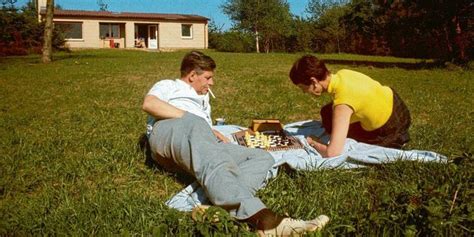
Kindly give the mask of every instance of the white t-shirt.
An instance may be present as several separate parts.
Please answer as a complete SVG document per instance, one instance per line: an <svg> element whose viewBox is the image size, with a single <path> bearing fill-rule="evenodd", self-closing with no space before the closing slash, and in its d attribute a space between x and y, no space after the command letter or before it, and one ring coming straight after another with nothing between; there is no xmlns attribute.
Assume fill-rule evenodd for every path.
<svg viewBox="0 0 474 237"><path fill-rule="evenodd" d="M208 124L212 127L211 111L211 107L209 101L209 94L203 95L198 95L192 86L180 79L173 80L162 80L154 84L154 85L150 90L147 95L151 95L155 96L164 101L178 108L194 114L206 120ZM148 136L151 132L153 125L157 120L153 117L148 115L147 128L147 134Z"/></svg>

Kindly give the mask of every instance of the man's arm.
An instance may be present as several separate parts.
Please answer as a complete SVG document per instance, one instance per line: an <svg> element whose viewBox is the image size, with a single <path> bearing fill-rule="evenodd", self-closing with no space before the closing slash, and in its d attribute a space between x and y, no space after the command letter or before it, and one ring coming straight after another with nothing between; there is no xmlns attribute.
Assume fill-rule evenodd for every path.
<svg viewBox="0 0 474 237"><path fill-rule="evenodd" d="M158 119L180 118L184 115L185 111L178 108L162 100L155 96L151 95L147 95L144 100L142 107L143 111L147 112L150 115ZM220 140L225 143L231 142L222 134L216 130L212 129L215 136Z"/></svg>
<svg viewBox="0 0 474 237"><path fill-rule="evenodd" d="M144 101L142 106L142 110L146 112L150 115L158 119L162 119L179 118L183 116L185 112L185 111L181 110L170 104L162 100L155 96L151 95L147 95L146 97L145 95Z"/></svg>

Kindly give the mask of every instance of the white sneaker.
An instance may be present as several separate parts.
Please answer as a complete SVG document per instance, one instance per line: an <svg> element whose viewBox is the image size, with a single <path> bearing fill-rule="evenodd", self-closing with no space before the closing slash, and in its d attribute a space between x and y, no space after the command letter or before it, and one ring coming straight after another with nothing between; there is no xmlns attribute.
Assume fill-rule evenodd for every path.
<svg viewBox="0 0 474 237"><path fill-rule="evenodd" d="M259 235L268 236L298 236L305 233L315 231L323 228L329 221L329 216L321 215L316 218L312 220L307 221L294 219L290 218L284 218L280 224L276 228L268 230L261 231Z"/></svg>

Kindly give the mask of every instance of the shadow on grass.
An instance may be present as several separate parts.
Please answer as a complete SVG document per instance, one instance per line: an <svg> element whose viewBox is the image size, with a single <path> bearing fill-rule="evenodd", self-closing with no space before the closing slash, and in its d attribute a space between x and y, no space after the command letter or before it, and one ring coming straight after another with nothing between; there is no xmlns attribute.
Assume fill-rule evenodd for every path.
<svg viewBox="0 0 474 237"><path fill-rule="evenodd" d="M96 59L103 59L120 58L124 58L127 56L117 56L103 55L87 54L83 54L77 55L79 54L66 53L68 54L54 55L53 58L53 63L55 62L59 62L71 60ZM29 55L27 56L10 56L2 58L0 58L0 64L7 62L5 61L14 62L20 62L23 64L25 63L30 65L43 64L42 62L41 55Z"/></svg>
<svg viewBox="0 0 474 237"><path fill-rule="evenodd" d="M137 149L142 152L145 158L144 162L147 167L156 171L160 171L174 177L176 181L185 185L189 185L195 181L195 178L176 167L165 167L161 165L152 157L150 145L148 141L148 138L145 133L144 133L139 136L137 144Z"/></svg>
<svg viewBox="0 0 474 237"><path fill-rule="evenodd" d="M53 61L61 61L75 59L102 59L121 58L125 58L128 56L118 55L113 55L113 56L109 54L99 54L101 55L95 54L77 54L69 53L71 54L67 54L54 56Z"/></svg>
<svg viewBox="0 0 474 237"><path fill-rule="evenodd" d="M382 62L362 60L351 60L329 59L324 59L324 62L330 64L350 65L355 66L364 66L380 68L401 68L409 70L429 69L436 68L440 68L444 67L444 62L440 60L432 62L424 62L424 61L416 63L394 62Z"/></svg>

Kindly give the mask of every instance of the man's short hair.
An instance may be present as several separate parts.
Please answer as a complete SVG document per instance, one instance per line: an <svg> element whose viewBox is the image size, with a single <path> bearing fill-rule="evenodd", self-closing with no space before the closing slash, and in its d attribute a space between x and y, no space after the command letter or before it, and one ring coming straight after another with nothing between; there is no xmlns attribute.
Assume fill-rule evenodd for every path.
<svg viewBox="0 0 474 237"><path fill-rule="evenodd" d="M192 51L188 53L184 56L184 57L181 64L181 77L188 75L191 71L196 70L197 74L201 74L205 71L213 71L216 67L215 61L210 57L198 51Z"/></svg>
<svg viewBox="0 0 474 237"><path fill-rule="evenodd" d="M289 77L295 85L301 84L306 85L311 85L311 77L315 78L319 81L325 80L328 75L329 75L330 71L326 67L325 63L321 60L314 56L310 55L303 56L294 63L290 71Z"/></svg>

